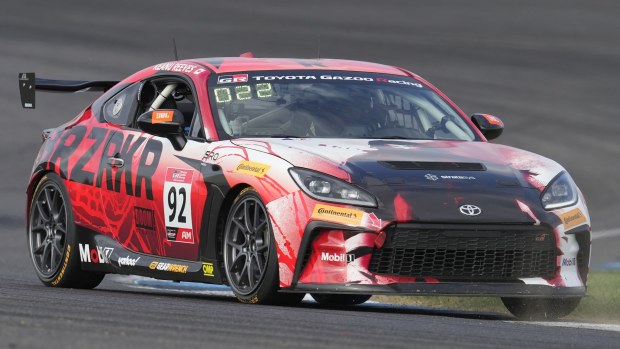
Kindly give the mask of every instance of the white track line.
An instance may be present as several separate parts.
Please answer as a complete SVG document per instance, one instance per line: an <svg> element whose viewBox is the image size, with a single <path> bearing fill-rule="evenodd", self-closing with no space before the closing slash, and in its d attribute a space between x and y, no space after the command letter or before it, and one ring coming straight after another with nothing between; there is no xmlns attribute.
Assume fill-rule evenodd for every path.
<svg viewBox="0 0 620 349"><path fill-rule="evenodd" d="M616 228L614 229L608 229L594 232L592 235L592 240L596 240L609 238L620 237L620 228Z"/></svg>
<svg viewBox="0 0 620 349"><path fill-rule="evenodd" d="M522 321L506 321L504 322L514 323L529 324L542 326L555 327L575 328L580 329L587 329L596 330L609 331L620 332L620 325L616 324L605 324L589 323L567 322L546 322L528 321L530 322Z"/></svg>

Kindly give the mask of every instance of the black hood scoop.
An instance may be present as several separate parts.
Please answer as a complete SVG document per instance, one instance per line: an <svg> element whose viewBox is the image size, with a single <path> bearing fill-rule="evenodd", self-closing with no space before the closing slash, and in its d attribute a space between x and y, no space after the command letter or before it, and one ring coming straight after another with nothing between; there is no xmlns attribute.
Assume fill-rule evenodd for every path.
<svg viewBox="0 0 620 349"><path fill-rule="evenodd" d="M423 170L446 171L485 171L486 167L482 163L459 162L438 162L416 161L379 161L380 164L388 168L398 170Z"/></svg>

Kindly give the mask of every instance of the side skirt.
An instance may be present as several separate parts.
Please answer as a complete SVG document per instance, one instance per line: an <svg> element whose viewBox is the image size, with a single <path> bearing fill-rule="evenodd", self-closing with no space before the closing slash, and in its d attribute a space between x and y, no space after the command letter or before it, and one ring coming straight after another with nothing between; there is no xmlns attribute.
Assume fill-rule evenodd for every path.
<svg viewBox="0 0 620 349"><path fill-rule="evenodd" d="M126 249L117 241L107 236L76 225L77 231L77 247L79 252L82 269L116 274L137 275L166 280L196 282L216 284L222 284L217 261L204 259L197 261L175 259L140 253Z"/></svg>

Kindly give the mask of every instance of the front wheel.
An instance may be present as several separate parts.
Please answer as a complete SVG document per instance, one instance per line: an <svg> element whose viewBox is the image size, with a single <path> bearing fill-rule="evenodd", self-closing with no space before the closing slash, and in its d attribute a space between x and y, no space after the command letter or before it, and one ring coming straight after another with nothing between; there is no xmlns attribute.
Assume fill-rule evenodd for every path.
<svg viewBox="0 0 620 349"><path fill-rule="evenodd" d="M30 208L28 229L29 251L38 277L46 286L76 288L95 288L104 278L105 273L84 271L80 268L79 250L76 244L76 237L75 226L73 222L72 209L68 193L58 175L51 173L45 175L39 183L32 198Z"/></svg>
<svg viewBox="0 0 620 349"><path fill-rule="evenodd" d="M279 279L276 249L269 217L266 208L257 192L251 188L245 188L235 200L228 216L225 228L223 243L224 268L228 282L238 300L244 303L273 304L293 305L299 303L303 298L305 294L285 293L279 293Z"/></svg>
<svg viewBox="0 0 620 349"><path fill-rule="evenodd" d="M566 316L573 312L580 303L581 298L510 298L504 297L502 301L508 310L516 317L521 320L552 320Z"/></svg>

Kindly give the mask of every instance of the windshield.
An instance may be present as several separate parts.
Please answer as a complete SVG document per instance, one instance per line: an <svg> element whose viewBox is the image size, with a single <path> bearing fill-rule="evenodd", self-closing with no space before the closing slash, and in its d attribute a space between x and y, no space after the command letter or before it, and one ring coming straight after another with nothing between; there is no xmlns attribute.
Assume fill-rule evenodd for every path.
<svg viewBox="0 0 620 349"><path fill-rule="evenodd" d="M221 138L254 137L351 138L403 139L476 140L475 134L465 121L437 94L416 80L408 77L367 73L316 70L312 71L260 71L223 74L211 77L209 83L210 100Z"/></svg>

